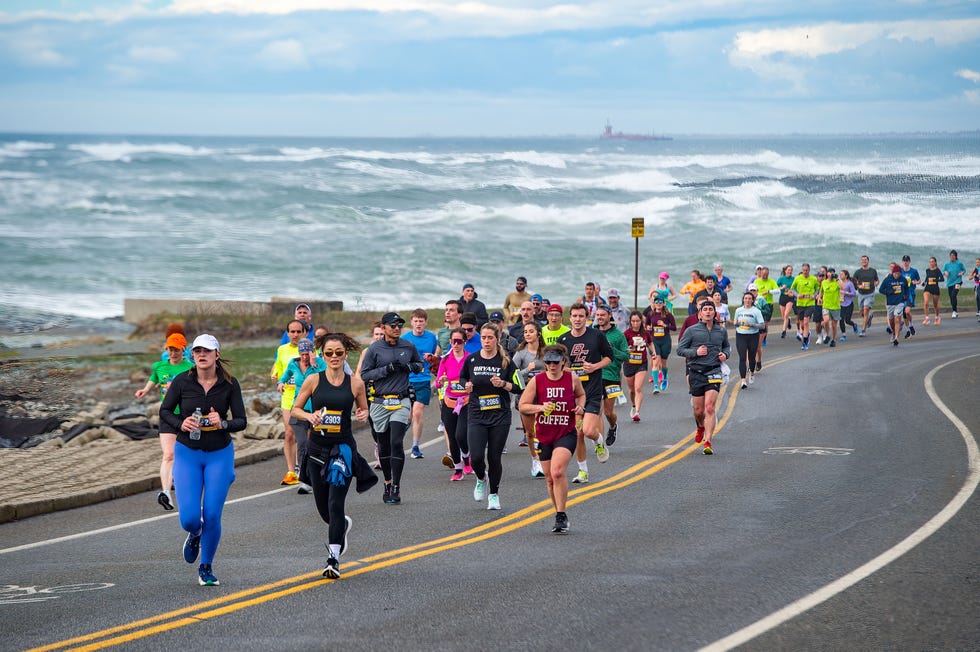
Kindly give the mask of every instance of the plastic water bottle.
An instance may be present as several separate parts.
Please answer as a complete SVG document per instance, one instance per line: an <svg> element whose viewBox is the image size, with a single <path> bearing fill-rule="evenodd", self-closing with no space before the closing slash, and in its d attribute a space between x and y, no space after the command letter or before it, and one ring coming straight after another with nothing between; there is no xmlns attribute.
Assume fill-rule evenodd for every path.
<svg viewBox="0 0 980 652"><path fill-rule="evenodd" d="M192 440L200 440L201 436L201 431L199 426L190 431L189 438ZM195 410L192 416L200 423L203 415L201 410L198 406Z"/></svg>

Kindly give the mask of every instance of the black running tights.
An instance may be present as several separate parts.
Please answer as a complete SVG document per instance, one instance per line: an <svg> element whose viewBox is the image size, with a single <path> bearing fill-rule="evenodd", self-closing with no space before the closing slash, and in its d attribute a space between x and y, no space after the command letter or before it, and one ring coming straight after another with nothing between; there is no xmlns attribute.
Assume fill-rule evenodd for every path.
<svg viewBox="0 0 980 652"><path fill-rule="evenodd" d="M741 378L744 379L749 371L755 373L756 357L759 345L759 337L758 333L745 334L741 333L736 333L736 347L739 358L739 373Z"/></svg>
<svg viewBox="0 0 980 652"><path fill-rule="evenodd" d="M307 457L308 470L315 501L316 508L322 520L328 524L328 544L339 544L343 542L345 527L345 503L350 484L353 478L349 478L347 486L331 486L322 475L322 465ZM357 454L355 449L353 454Z"/></svg>
<svg viewBox="0 0 980 652"><path fill-rule="evenodd" d="M857 332L856 326L852 319L854 305L853 303L847 306L841 306L839 323L842 335L846 333L846 324L851 325L852 331Z"/></svg>
<svg viewBox="0 0 980 652"><path fill-rule="evenodd" d="M958 294L959 288L955 286L948 286L947 289L949 297L952 312L958 312Z"/></svg>
<svg viewBox="0 0 980 652"><path fill-rule="evenodd" d="M387 430L377 433L379 452L379 459L385 481L399 485L404 465L405 456L404 449L404 440L407 430L407 424L389 420Z"/></svg>
<svg viewBox="0 0 980 652"><path fill-rule="evenodd" d="M458 415L444 403L441 406L441 415L444 428L449 443L450 453L454 463L458 464L462 462L462 457L469 455L467 435L468 406L464 406Z"/></svg>
<svg viewBox="0 0 980 652"><path fill-rule="evenodd" d="M477 478L489 476L489 493L494 494L498 493L499 485L502 475L502 454L510 428L510 423L493 426L488 426L470 423L468 427L468 440L472 466Z"/></svg>

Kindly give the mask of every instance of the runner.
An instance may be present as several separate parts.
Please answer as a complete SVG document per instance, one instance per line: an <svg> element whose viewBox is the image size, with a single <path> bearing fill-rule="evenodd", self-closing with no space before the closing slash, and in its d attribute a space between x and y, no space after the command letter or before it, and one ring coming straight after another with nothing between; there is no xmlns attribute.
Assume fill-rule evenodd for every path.
<svg viewBox="0 0 980 652"><path fill-rule="evenodd" d="M705 289L705 282L699 270L696 269L691 271L691 280L682 287L680 291L680 296L686 296L688 301L688 315L695 314L697 309L696 306L695 296L700 292Z"/></svg>
<svg viewBox="0 0 980 652"><path fill-rule="evenodd" d="M548 493L556 512L555 522L551 532L564 535L569 529L566 507L568 491L567 467L577 446L575 421L584 415L585 391L578 377L565 369L565 349L560 345L552 345L545 348L543 359L546 371L533 377L520 397L519 406L522 415L533 417L537 434L541 447L540 455L542 468L547 479Z"/></svg>
<svg viewBox="0 0 980 652"><path fill-rule="evenodd" d="M841 332L841 342L846 341L846 325L850 325L853 332L857 331L856 326L852 319L854 303L853 302L856 295L856 290L848 270L844 269L840 270L841 292L841 316L839 321Z"/></svg>
<svg viewBox="0 0 980 652"><path fill-rule="evenodd" d="M319 338L316 343L326 361L326 369L310 375L303 381L291 411L292 417L310 424L310 436L306 450L304 476L311 482L317 511L324 522L328 524L328 558L321 575L333 579L341 578L339 558L346 551L352 520L345 512L346 498L356 466L365 463L358 453L352 430L352 414L359 422L367 421L368 403L364 384L361 379L346 372L344 366L348 352L357 348L356 342L342 333L330 333Z"/></svg>
<svg viewBox="0 0 980 652"><path fill-rule="evenodd" d="M516 368L499 344L499 328L491 322L483 325L480 332L481 350L464 360L460 375L460 381L470 395L470 404L468 418L468 440L471 462L476 479L473 496L476 501L487 500L487 510L500 510L499 487L502 476L502 455L511 424L511 393L519 394L523 389L509 379L515 376Z"/></svg>
<svg viewBox="0 0 980 652"><path fill-rule="evenodd" d="M921 282L921 278L919 272L916 268L911 267L911 260L910 255L906 254L902 256L902 274L906 279L910 281L911 289L906 304L906 308L909 315L909 322L911 318L911 309L915 307L916 291Z"/></svg>
<svg viewBox="0 0 980 652"><path fill-rule="evenodd" d="M218 340L209 334L196 336L191 347L195 367L175 377L160 407L160 420L177 433L173 471L180 525L188 534L183 546L183 559L191 565L201 556L198 570L199 584L211 586L220 584L213 572L212 565L221 536L221 517L227 495L234 478L234 449L231 433L243 431L248 424L240 385L221 361Z"/></svg>
<svg viewBox="0 0 980 652"><path fill-rule="evenodd" d="M563 345L568 353L570 364L570 370L577 374L586 392L585 414L578 429L576 452L579 471L573 483L588 483L588 471L584 438L587 437L595 442L597 459L601 462L608 461L609 455L601 430L600 412L604 395L601 369L612 362L613 353L607 340L596 329L586 326L587 310L584 305L577 303L570 307L571 330L560 337L557 343Z"/></svg>
<svg viewBox="0 0 980 652"><path fill-rule="evenodd" d="M759 309L764 321L764 328L760 329L758 336L759 340L755 358L755 372L758 373L762 367L762 351L767 343L768 326L773 313L773 304L766 299L771 298L780 293L779 288L771 289L769 294L765 298L761 293L756 283L751 283L748 290L753 295L755 307ZM773 283L770 279L766 279Z"/></svg>
<svg viewBox="0 0 980 652"><path fill-rule="evenodd" d="M810 266L807 262L801 265L802 274L795 278L791 287L797 299L797 317L799 331L796 338L802 342L801 350L805 351L809 349L810 334L809 327L815 303L815 299L820 282L814 277L810 275Z"/></svg>
<svg viewBox="0 0 980 652"><path fill-rule="evenodd" d="M975 266L971 272L970 279L974 281L974 287L977 311L976 315L978 318L978 322L980 322L980 257L975 259Z"/></svg>
<svg viewBox="0 0 980 652"><path fill-rule="evenodd" d="M154 386L159 385L161 404L164 399L173 379L192 368L194 364L185 358L187 343L186 337L180 333L173 333L166 338L165 348L169 358L165 361L158 361L153 364L151 373L145 385L134 394L137 399L142 399ZM162 459L160 469L161 490L157 496L157 502L167 511L172 511L174 507L170 491L173 483L174 445L177 439L177 431L161 420L159 426L159 437L162 453ZM174 413L179 415L179 405Z"/></svg>
<svg viewBox="0 0 980 652"><path fill-rule="evenodd" d="M547 346L557 343L560 337L571 330L569 327L562 323L563 309L561 305L554 303L549 305L547 316L547 325L542 328L542 336Z"/></svg>
<svg viewBox="0 0 980 652"><path fill-rule="evenodd" d="M294 320L301 322L305 328L305 337L313 343L314 333L312 310L308 304L304 303L299 303L294 310ZM283 333L280 341L280 345L286 344L292 341L287 327Z"/></svg>
<svg viewBox="0 0 980 652"><path fill-rule="evenodd" d="M721 366L730 356L730 346L726 330L715 324L715 309L713 303L707 302L698 307L699 321L685 330L681 336L677 348L678 354L687 359L689 380L694 416L697 426L695 443L703 443L703 454L712 456L713 452L711 440L716 423L716 402L723 378Z"/></svg>
<svg viewBox="0 0 980 652"><path fill-rule="evenodd" d="M811 325L817 336L812 340L817 344L829 343L829 336L825 336L823 332L823 313L822 298L820 292L820 288L822 284L828 277L828 268L822 265L818 269L816 274L817 286L814 298L814 304L812 310Z"/></svg>
<svg viewBox="0 0 980 652"><path fill-rule="evenodd" d="M650 362L650 381L654 384L653 393L658 394L662 391L666 391L669 385L667 360L672 348L671 332L677 330L676 322L673 314L667 309L662 297L656 296L652 305L644 315L646 331L652 344L652 350Z"/></svg>
<svg viewBox="0 0 980 652"><path fill-rule="evenodd" d="M873 307L875 295L875 289L879 283L877 271L869 266L870 258L864 254L861 258L861 267L853 275L853 281L857 290L857 303L862 319L862 328L859 333L859 337L865 337L873 317Z"/></svg>
<svg viewBox="0 0 980 652"><path fill-rule="evenodd" d="M631 403L631 419L635 422L640 422L640 412L643 400L643 382L648 366L648 359L655 355L652 345L652 334L645 328L643 316L639 311L633 311L630 315L629 326L624 334L629 346L629 360L623 366L623 373L626 380L626 384ZM664 301L659 297L654 300L662 306ZM659 380L654 391L659 391Z"/></svg>
<svg viewBox="0 0 980 652"><path fill-rule="evenodd" d="M534 318L534 307L532 302L527 301L522 303L518 314L518 318L516 323L508 328L508 334L520 343L524 338L524 329L527 324L535 323L541 326L548 322L539 323Z"/></svg>
<svg viewBox="0 0 980 652"><path fill-rule="evenodd" d="M621 299L619 291L612 287L608 292L607 299L607 305L610 311L613 321L618 329L622 332L628 328L628 323L630 311L626 307L621 305L620 300Z"/></svg>
<svg viewBox="0 0 980 652"><path fill-rule="evenodd" d="M732 289L732 283L731 279L724 275L722 265L720 262L716 262L713 268L716 287L726 296Z"/></svg>
<svg viewBox="0 0 980 652"><path fill-rule="evenodd" d="M297 453L298 449L295 434L290 419L289 411L292 406L296 390L296 384L279 382L290 361L299 356L298 344L308 333L308 325L299 320L294 320L287 323L286 332L289 341L279 346L276 353L276 358L270 373L272 380L277 383L277 390L281 395L280 407L282 420L285 431L283 450L284 460L287 467L287 471L280 484L286 486L299 484L298 474L299 468ZM297 308L298 312L305 304L301 304Z"/></svg>
<svg viewBox="0 0 980 652"><path fill-rule="evenodd" d="M667 271L662 271L659 275L657 283L652 286L647 294L651 307L654 302L654 297L660 295L666 305L668 312L673 312L673 301L676 299L677 295L673 287L669 282L670 277Z"/></svg>
<svg viewBox="0 0 980 652"><path fill-rule="evenodd" d="M822 319L824 327L825 340L832 348L837 346L837 328L841 312L841 297L843 290L843 284L835 270L831 267L828 271L827 277L822 281L819 292L822 309Z"/></svg>
<svg viewBox="0 0 980 652"><path fill-rule="evenodd" d="M622 382L621 377L623 364L630 358L627 341L623 334L612 320L613 315L611 309L608 305L601 305L596 311L596 328L604 335L612 350L612 361L601 372L604 393L603 406L603 411L609 426L605 439L606 445L611 446L615 443L618 432L618 420L615 411L615 406L617 399L623 396Z"/></svg>
<svg viewBox="0 0 980 652"><path fill-rule="evenodd" d="M411 318L412 329L409 333L403 334L402 338L414 344L423 362L423 370L419 373L411 373L408 378L414 392L411 416L412 440L411 457L416 460L425 458L420 448L423 426L424 408L428 406L431 400L432 386L432 367L437 365L441 351L436 335L426 330L427 320L427 313L423 308L418 308L413 311Z"/></svg>
<svg viewBox="0 0 980 652"><path fill-rule="evenodd" d="M460 320L461 312L459 309L459 301L452 299L445 303L444 322L444 326L437 331L437 340L441 351L448 351L450 347L449 339L451 330L461 327Z"/></svg>
<svg viewBox="0 0 980 652"><path fill-rule="evenodd" d="M792 326L792 321L791 317L794 313L795 303L795 294L792 288L792 284L795 279L792 265L785 265L782 270L781 275L777 280L777 285L781 292L779 299L779 303L782 319L782 327L781 338L785 338L787 329Z"/></svg>
<svg viewBox="0 0 980 652"><path fill-rule="evenodd" d="M596 283L590 281L585 284L583 296L578 298L577 303L584 305L587 311L587 326L594 326L595 312L598 307L606 303L598 293L598 287Z"/></svg>
<svg viewBox="0 0 980 652"><path fill-rule="evenodd" d="M925 275L923 292L924 314L923 325L929 324L929 311L931 303L934 314L934 324L939 326L940 322L939 304L940 294L940 289L944 281L944 276L942 271L938 267L937 259L934 257L930 257L928 267L925 271Z"/></svg>
<svg viewBox="0 0 980 652"><path fill-rule="evenodd" d="M440 409L453 470L451 481L461 481L464 475L474 472L470 464L467 431L468 414L467 409L469 395L460 381L460 372L464 361L469 354L464 350L465 334L461 327L452 331L450 335L450 352L441 358L436 377L437 386L441 389L441 402Z"/></svg>
<svg viewBox="0 0 980 652"><path fill-rule="evenodd" d="M526 386L529 380L544 370L544 364L542 358L546 345L541 334L541 327L533 322L524 325L521 343L513 358L513 362L521 375L522 382ZM525 434L521 445L529 448L531 459L531 477L546 477L539 461L536 443L533 417L521 413L522 426Z"/></svg>
<svg viewBox="0 0 980 652"><path fill-rule="evenodd" d="M299 356L291 359L279 380L279 385L297 387L301 386L309 375L317 373L326 369L326 365L320 355L314 355L315 343L303 338L298 344ZM308 425L306 421L295 417L291 411L295 403L295 397L290 407L290 415L289 421L297 442L297 458L299 462L300 471L302 471L302 461L308 436ZM306 495L312 492L312 487L307 483L300 480L297 493Z"/></svg>
<svg viewBox="0 0 980 652"><path fill-rule="evenodd" d="M744 293L742 299L742 305L736 310L733 322L736 328L736 347L739 358L738 362L742 388L746 388L754 382L756 354L759 343L759 333L765 330L765 320L759 308L755 306L755 294L750 291Z"/></svg>
<svg viewBox="0 0 980 652"><path fill-rule="evenodd" d="M958 254L956 250L951 250L949 254L949 262L945 263L942 269L946 282L946 286L951 308L951 317L954 319L958 318L958 292L962 284L966 270L964 265L958 258Z"/></svg>
<svg viewBox="0 0 980 652"><path fill-rule="evenodd" d="M886 296L887 320L892 337L891 342L893 346L898 346L898 334L900 330L904 313L905 302L908 290L908 281L902 276L900 265L892 263L891 272L881 283L878 292Z"/></svg>
<svg viewBox="0 0 980 652"><path fill-rule="evenodd" d="M477 328L489 320L487 310L485 304L479 300L473 284L467 283L463 286L461 295L458 300L461 314L469 312L475 316Z"/></svg>
<svg viewBox="0 0 980 652"><path fill-rule="evenodd" d="M400 505L401 478L404 465L404 437L411 418L412 402L410 395L409 373L421 373L424 367L420 355L414 345L400 337L401 329L405 322L397 313L388 312L381 319L384 330L384 339L373 342L363 354L364 361L361 370L361 377L374 392L368 391L371 398L370 413L372 427L377 437L381 467L385 483L383 501L387 504Z"/></svg>
<svg viewBox="0 0 980 652"><path fill-rule="evenodd" d="M519 310L523 303L531 301L531 295L526 291L527 281L526 277L522 276L518 276L515 282L515 290L507 295L504 301L502 311L508 325L514 325L518 320Z"/></svg>

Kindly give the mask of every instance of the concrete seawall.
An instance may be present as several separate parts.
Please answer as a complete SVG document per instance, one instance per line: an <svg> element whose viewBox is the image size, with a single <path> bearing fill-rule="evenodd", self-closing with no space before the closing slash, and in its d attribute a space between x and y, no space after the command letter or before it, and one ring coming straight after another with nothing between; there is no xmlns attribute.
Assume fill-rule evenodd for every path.
<svg viewBox="0 0 980 652"><path fill-rule="evenodd" d="M279 315L288 318L293 317L295 306L299 303L308 303L315 315L331 311L342 311L344 302L280 297L272 297L269 302L248 301L125 298L124 303L124 322L136 324L156 314L169 313L178 315L199 314L244 315L254 316Z"/></svg>

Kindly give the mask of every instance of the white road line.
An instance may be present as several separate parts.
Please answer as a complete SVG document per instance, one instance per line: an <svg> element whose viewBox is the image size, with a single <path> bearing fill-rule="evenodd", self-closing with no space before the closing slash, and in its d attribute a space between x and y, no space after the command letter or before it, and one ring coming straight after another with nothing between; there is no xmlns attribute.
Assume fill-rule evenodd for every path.
<svg viewBox="0 0 980 652"><path fill-rule="evenodd" d="M0 550L0 555L15 552L32 549L54 544L78 539L137 526L177 516L178 512L170 512L163 515L138 520L98 529L13 547ZM235 499L226 502L225 506L260 498L291 490L294 486L288 486L265 492Z"/></svg>
<svg viewBox="0 0 980 652"><path fill-rule="evenodd" d="M801 614L844 591L897 559L917 546L947 523L968 501L980 483L980 451L973 435L964 423L948 408L935 391L933 381L935 374L946 366L977 356L976 354L949 361L932 369L926 376L924 382L926 391L931 400L958 430L966 445L968 462L968 472L965 482L957 494L943 509L916 531L895 546L839 579L748 626L700 649L700 652L720 652L730 650L751 640Z"/></svg>

